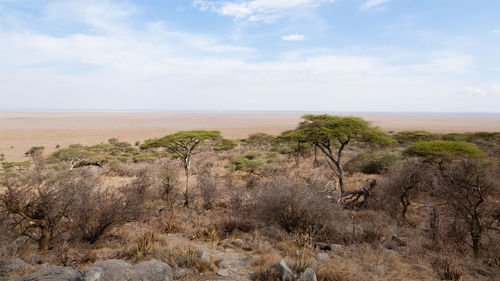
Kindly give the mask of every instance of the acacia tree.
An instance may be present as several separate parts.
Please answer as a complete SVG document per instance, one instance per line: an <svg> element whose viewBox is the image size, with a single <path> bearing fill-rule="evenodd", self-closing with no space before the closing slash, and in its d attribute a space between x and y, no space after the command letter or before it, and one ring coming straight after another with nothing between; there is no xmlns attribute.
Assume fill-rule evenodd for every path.
<svg viewBox="0 0 500 281"><path fill-rule="evenodd" d="M403 151L404 156L409 156L420 157L425 161L431 163L437 163L442 170L444 163L449 163L455 159L458 159L463 157L474 158L481 158L485 156L485 153L477 146L471 143L460 141L448 141L437 140L433 141L422 141L415 143Z"/></svg>
<svg viewBox="0 0 500 281"><path fill-rule="evenodd" d="M343 151L349 144L358 143L365 143L373 146L384 145L388 145L392 143L391 138L380 130L361 118L355 117L351 117L333 116L325 114L321 115L304 115L303 120L295 131L296 137L309 143L320 150L326 157L329 165L338 178L341 193L344 193L344 175L342 155Z"/></svg>
<svg viewBox="0 0 500 281"><path fill-rule="evenodd" d="M141 149L156 148L163 148L174 155L173 156L182 160L182 164L184 168L186 178L184 195L185 199L185 206L189 206L189 171L192 163L192 159L196 149L202 146L211 146L213 147L224 141L219 131L214 131L194 130L192 131L182 131L156 139L148 140L140 146Z"/></svg>

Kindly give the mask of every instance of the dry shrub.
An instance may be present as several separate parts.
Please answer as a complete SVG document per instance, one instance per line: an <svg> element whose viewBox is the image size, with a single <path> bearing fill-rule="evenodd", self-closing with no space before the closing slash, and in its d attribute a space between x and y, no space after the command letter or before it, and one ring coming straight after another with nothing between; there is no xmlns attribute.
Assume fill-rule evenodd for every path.
<svg viewBox="0 0 500 281"><path fill-rule="evenodd" d="M288 232L297 233L307 233L313 236L319 236L327 234L327 238L332 239L340 232L338 229L338 223L342 224L346 220L344 215L340 206L328 199L327 194L321 190L321 186L313 184L308 185L295 182L280 180L273 180L264 184L259 187L260 191L256 196L254 205L252 207L258 220L267 224L275 224L280 226Z"/></svg>
<svg viewBox="0 0 500 281"><path fill-rule="evenodd" d="M145 233L142 236L137 239L136 244L131 254L136 257L141 257L150 254L153 250L153 246L155 242L155 238L156 236L154 232L149 231Z"/></svg>
<svg viewBox="0 0 500 281"><path fill-rule="evenodd" d="M90 190L82 190L77 204L72 208L71 217L72 218L71 225L73 230L78 230L74 233L84 241L91 243L95 243L105 232L114 226L133 221L141 214L139 198L129 195L128 197L110 189L98 190L100 189L94 189Z"/></svg>
<svg viewBox="0 0 500 281"><path fill-rule="evenodd" d="M157 165L156 173L157 180L156 185L157 191L159 196L164 200L171 206L173 205L177 189L179 184L178 180L179 170L180 172L179 166L171 161L161 160L156 163Z"/></svg>
<svg viewBox="0 0 500 281"><path fill-rule="evenodd" d="M442 280L449 280L458 281L462 280L464 273L464 268L455 261L451 259L447 258L438 258L432 262L433 266Z"/></svg>
<svg viewBox="0 0 500 281"><path fill-rule="evenodd" d="M219 188L218 186L219 182L218 177L211 176L209 172L205 172L198 176L197 181L197 188L203 200L203 207L206 209L211 209L216 205L216 201L219 197Z"/></svg>

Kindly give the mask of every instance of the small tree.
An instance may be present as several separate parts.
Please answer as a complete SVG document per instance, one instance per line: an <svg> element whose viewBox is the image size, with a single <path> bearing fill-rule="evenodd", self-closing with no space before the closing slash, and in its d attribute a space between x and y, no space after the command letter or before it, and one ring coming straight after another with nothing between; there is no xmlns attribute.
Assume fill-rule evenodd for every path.
<svg viewBox="0 0 500 281"><path fill-rule="evenodd" d="M154 147L164 148L169 152L173 154L173 156L181 159L184 169L186 178L184 195L185 199L185 206L189 206L189 171L192 163L192 159L196 149L201 146L214 146L220 143L223 139L219 131L211 131L195 130L193 131L181 131L158 139L148 140L140 146L141 149L156 148Z"/></svg>
<svg viewBox="0 0 500 281"><path fill-rule="evenodd" d="M321 151L326 157L330 167L338 177L340 190L344 194L344 175L342 154L344 150L349 144L356 143L365 143L373 146L382 145L388 145L392 143L391 138L376 127L374 127L368 122L360 118L354 117L349 117L333 116L324 114L322 115L303 115L303 120L295 131L297 138L308 142Z"/></svg>
<svg viewBox="0 0 500 281"><path fill-rule="evenodd" d="M62 218L68 215L70 206L76 198L77 191L88 186L91 182L88 177L78 176L72 173L56 173L52 171L42 170L35 166L35 169L27 171L18 177L7 177L1 184L6 190L0 196L0 207L8 214L12 215L16 225L21 228L22 233L38 241L39 249L43 251L48 250L51 244L53 234L60 223Z"/></svg>
<svg viewBox="0 0 500 281"><path fill-rule="evenodd" d="M447 160L457 159L463 157L476 158L480 158L485 156L484 152L475 145L467 142L459 141L448 141L436 140L434 141L421 141L414 144L407 148L403 153L403 155L420 157L429 162L436 162L440 164Z"/></svg>
<svg viewBox="0 0 500 281"><path fill-rule="evenodd" d="M450 207L455 218L464 222L468 229L472 242L472 249L475 256L479 256L482 236L488 225L487 218L494 217L494 206L497 204L494 198L499 195L500 189L497 182L493 181L486 164L474 159L464 158L464 159L446 166L442 173L442 180L439 191L439 195L446 205Z"/></svg>
<svg viewBox="0 0 500 281"><path fill-rule="evenodd" d="M249 137L241 140L242 145L248 146L254 148L258 148L261 150L263 150L270 147L272 144L275 137L272 135L264 133L255 133L250 135L249 136Z"/></svg>

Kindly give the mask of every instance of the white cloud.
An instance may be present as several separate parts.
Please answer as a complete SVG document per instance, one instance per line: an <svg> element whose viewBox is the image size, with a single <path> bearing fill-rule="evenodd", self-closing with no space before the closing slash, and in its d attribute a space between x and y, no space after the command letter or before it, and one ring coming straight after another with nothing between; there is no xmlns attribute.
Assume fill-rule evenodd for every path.
<svg viewBox="0 0 500 281"><path fill-rule="evenodd" d="M358 8L362 11L366 11L377 7L391 0L368 0Z"/></svg>
<svg viewBox="0 0 500 281"><path fill-rule="evenodd" d="M476 96L490 96L495 95L500 96L500 83L498 84L494 84L478 86L471 86L466 89L466 92Z"/></svg>
<svg viewBox="0 0 500 281"><path fill-rule="evenodd" d="M305 36L301 34L296 33L294 34L293 34L282 36L282 40L287 41L301 41L305 40Z"/></svg>
<svg viewBox="0 0 500 281"><path fill-rule="evenodd" d="M457 97L470 83L461 79L460 73L475 63L466 55L443 51L436 52L429 56L414 54L395 54L392 50L384 54L367 48L355 51L329 49L291 50L266 60L256 60L255 50L225 42L210 36L172 30L161 22L152 22L136 29L129 18L137 8L121 2L85 2L91 5L63 19L69 21L74 16L76 21L94 30L66 35L54 36L35 31L8 31L0 28L0 42L10 42L0 45L0 54L9 54L0 57L0 95L3 107L10 109L43 108L197 110L299 110L350 111L497 111L498 99L483 103L467 96ZM56 12L71 8L56 5L48 8L49 22ZM106 16L101 13L112 6L119 11ZM421 61L417 64L400 63L408 61ZM59 22L59 17L52 22Z"/></svg>
<svg viewBox="0 0 500 281"><path fill-rule="evenodd" d="M193 5L203 11L208 11L215 12L220 15L229 16L233 17L237 20L243 20L253 22L260 22L258 21L270 22L276 19L287 15L291 10L299 8L301 9L318 7L321 4L334 2L336 0L256 0L234 1L218 1L198 0L194 0Z"/></svg>

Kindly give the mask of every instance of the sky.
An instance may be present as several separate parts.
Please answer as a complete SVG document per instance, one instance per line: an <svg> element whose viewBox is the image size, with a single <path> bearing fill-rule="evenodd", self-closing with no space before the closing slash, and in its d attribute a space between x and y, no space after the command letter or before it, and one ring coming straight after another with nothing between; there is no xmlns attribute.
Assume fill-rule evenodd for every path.
<svg viewBox="0 0 500 281"><path fill-rule="evenodd" d="M500 113L500 1L494 0L151 0L0 0L0 110L131 110L274 111Z"/></svg>

